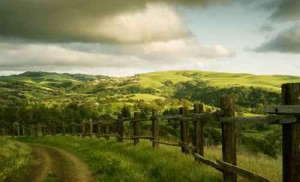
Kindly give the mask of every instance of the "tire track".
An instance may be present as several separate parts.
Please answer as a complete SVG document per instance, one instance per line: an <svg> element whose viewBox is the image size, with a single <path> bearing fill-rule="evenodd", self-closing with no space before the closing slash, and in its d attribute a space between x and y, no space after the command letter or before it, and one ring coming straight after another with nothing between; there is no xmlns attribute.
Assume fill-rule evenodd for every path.
<svg viewBox="0 0 300 182"><path fill-rule="evenodd" d="M92 177L87 165L85 164L72 154L62 149L50 146L45 145L33 144L29 144L33 151L33 156L34 160L30 168L28 169L26 174L17 181L23 182L41 182L45 181L72 182L93 182Z"/></svg>

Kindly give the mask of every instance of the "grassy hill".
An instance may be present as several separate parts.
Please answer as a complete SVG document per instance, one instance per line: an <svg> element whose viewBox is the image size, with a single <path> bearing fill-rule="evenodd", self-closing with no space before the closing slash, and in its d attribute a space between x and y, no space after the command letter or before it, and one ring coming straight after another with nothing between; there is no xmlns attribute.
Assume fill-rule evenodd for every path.
<svg viewBox="0 0 300 182"><path fill-rule="evenodd" d="M224 73L220 72L200 71L191 70L189 71L168 71L147 73L138 75L140 76L141 85L148 87L152 87L158 89L163 85L162 83L168 80L172 81L174 83L189 81L194 80L198 80L207 81L209 85L219 87L224 87L243 86L250 87L250 86L277 91L280 91L280 87L282 83L296 82L300 82L300 77L295 76L279 75L257 75L238 73Z"/></svg>
<svg viewBox="0 0 300 182"><path fill-rule="evenodd" d="M87 102L93 101L100 104L106 108L111 106L110 112L120 108L123 104L134 105L138 102L142 102L152 106L166 108L174 106L178 106L182 104L181 100L184 99L188 102L200 101L213 106L218 106L217 102L219 97L225 94L233 94L236 98L238 105L245 108L253 108L258 106L258 104L271 104L279 102L280 98L280 88L281 84L291 82L300 82L300 77L293 76L273 75L259 75L198 71L193 70L189 71L167 71L147 73L126 77L111 77L99 75L69 74L65 74L42 72L26 72L20 75L0 76L0 103L4 105L18 105L25 102L41 102L50 105L67 103L75 100ZM254 100L253 103L246 102L246 100Z"/></svg>

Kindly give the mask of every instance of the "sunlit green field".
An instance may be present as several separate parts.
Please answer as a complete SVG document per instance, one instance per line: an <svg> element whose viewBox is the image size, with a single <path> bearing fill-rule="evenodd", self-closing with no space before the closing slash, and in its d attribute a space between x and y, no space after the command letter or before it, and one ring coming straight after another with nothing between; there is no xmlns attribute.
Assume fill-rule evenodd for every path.
<svg viewBox="0 0 300 182"><path fill-rule="evenodd" d="M188 70L186 71L168 71L140 74L141 84L146 87L150 87L157 88L161 87L163 82L170 79L174 83L185 81L194 80L192 79L206 81L212 86L222 87L243 86L247 87L251 86L263 88L270 90L280 91L280 87L282 83L300 82L300 78L295 76L273 75L257 75L237 73L223 73L219 72L199 71Z"/></svg>

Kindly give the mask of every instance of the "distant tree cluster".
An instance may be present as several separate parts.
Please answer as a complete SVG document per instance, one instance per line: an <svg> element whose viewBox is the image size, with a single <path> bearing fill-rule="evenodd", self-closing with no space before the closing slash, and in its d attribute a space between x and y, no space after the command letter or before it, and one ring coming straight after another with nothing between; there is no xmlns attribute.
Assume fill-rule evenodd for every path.
<svg viewBox="0 0 300 182"><path fill-rule="evenodd" d="M265 90L260 88L254 87L242 87L244 86L225 88L221 88L210 86L205 82L201 81L189 81L187 82L178 83L175 87L175 91L174 96L176 98L184 98L191 101L201 101L207 104L212 106L219 107L220 101L220 97L226 95L230 95L235 99L237 111L242 111L256 113L261 114L265 105L280 104L280 94L275 92Z"/></svg>
<svg viewBox="0 0 300 182"><path fill-rule="evenodd" d="M98 115L102 108L96 107L91 107L90 103L72 102L65 105L56 105L48 106L43 103L23 104L19 106L10 106L0 107L0 120L1 124L11 125L12 123L17 122L23 125L28 125L42 123L40 124L52 125L56 124L59 125L63 122L68 124L75 123L81 123L83 120L93 118L95 119L100 116Z"/></svg>

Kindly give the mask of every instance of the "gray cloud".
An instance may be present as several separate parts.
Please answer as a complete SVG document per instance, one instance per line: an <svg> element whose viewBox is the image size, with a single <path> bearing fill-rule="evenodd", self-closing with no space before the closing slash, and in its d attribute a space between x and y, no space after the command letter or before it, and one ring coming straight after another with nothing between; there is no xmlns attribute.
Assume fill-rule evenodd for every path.
<svg viewBox="0 0 300 182"><path fill-rule="evenodd" d="M148 3L163 3L185 5L195 5L204 6L217 3L225 3L229 0L132 0L128 1L120 0L90 0L88 1L76 0L6 0L0 0L0 36L9 37L16 37L45 42L120 42L120 40L110 36L104 36L95 32L95 30L102 19L123 13L137 11L146 8ZM177 38L187 33L183 31L173 35L175 37L167 37L168 39ZM132 40L137 42L140 40Z"/></svg>
<svg viewBox="0 0 300 182"><path fill-rule="evenodd" d="M300 1L298 0L281 0L280 4L279 4L277 9L271 17L274 19L286 21L284 20L300 20ZM276 1L274 1L274 4L276 4Z"/></svg>
<svg viewBox="0 0 300 182"><path fill-rule="evenodd" d="M300 24L297 24L282 32L276 37L268 42L265 43L261 46L255 49L258 52L268 52L272 51L275 52L294 53L300 53Z"/></svg>
<svg viewBox="0 0 300 182"><path fill-rule="evenodd" d="M117 68L132 67L128 63L129 61L133 64L137 66L141 66L146 63L141 59L137 57L128 55L119 55L103 53L88 53L64 48L58 45L47 45L33 44L25 45L19 44L21 45L12 45L1 50L0 51L0 70L25 70L34 68L38 68L43 70L53 68L57 69L64 68L90 68L99 67L106 68L110 67Z"/></svg>
<svg viewBox="0 0 300 182"><path fill-rule="evenodd" d="M266 23L268 24L264 24L259 27L258 26L258 31L262 33L268 33L274 31L275 29L273 25Z"/></svg>

